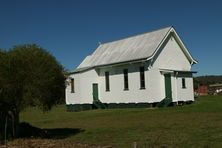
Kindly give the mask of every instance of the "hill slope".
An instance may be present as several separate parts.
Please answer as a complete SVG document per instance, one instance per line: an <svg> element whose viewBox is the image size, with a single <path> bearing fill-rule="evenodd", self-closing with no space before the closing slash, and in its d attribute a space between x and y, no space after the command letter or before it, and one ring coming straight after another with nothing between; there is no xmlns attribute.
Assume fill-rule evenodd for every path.
<svg viewBox="0 0 222 148"><path fill-rule="evenodd" d="M194 78L195 82L198 82L199 84L210 85L208 84L222 83L222 76L198 76L200 77L196 77Z"/></svg>

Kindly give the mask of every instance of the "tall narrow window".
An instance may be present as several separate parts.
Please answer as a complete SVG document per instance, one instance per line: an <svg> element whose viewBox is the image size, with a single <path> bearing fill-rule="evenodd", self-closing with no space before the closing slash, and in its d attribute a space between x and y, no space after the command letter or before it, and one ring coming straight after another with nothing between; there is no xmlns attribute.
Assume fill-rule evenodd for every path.
<svg viewBox="0 0 222 148"><path fill-rule="evenodd" d="M182 88L186 88L186 83L185 78L182 78Z"/></svg>
<svg viewBox="0 0 222 148"><path fill-rule="evenodd" d="M124 90L129 90L128 79L128 69L124 69L123 71L124 75Z"/></svg>
<svg viewBox="0 0 222 148"><path fill-rule="evenodd" d="M74 78L71 78L71 93L74 93L75 91L74 82Z"/></svg>
<svg viewBox="0 0 222 148"><path fill-rule="evenodd" d="M106 91L110 91L109 77L109 72L107 72L109 71L105 72L105 79L106 85L105 83L106 87Z"/></svg>
<svg viewBox="0 0 222 148"><path fill-rule="evenodd" d="M144 67L140 67L140 86L141 88L139 89L145 89L145 78L144 71Z"/></svg>

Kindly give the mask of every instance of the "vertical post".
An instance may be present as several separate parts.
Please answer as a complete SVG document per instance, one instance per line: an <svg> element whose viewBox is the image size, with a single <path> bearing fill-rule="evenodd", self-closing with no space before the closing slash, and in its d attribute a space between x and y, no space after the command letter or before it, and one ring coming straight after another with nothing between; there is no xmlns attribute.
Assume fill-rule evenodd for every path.
<svg viewBox="0 0 222 148"><path fill-rule="evenodd" d="M15 119L14 112L12 111L8 111L8 113L10 116L11 120L11 124L12 124L10 128L12 128L12 136L14 139L15 135Z"/></svg>
<svg viewBox="0 0 222 148"><path fill-rule="evenodd" d="M15 130L15 137L18 137L19 132L18 134L19 126L19 112L16 108L14 111L14 116L15 114L14 118L15 116L14 120L15 118L14 122Z"/></svg>
<svg viewBox="0 0 222 148"><path fill-rule="evenodd" d="M137 142L134 142L133 144L133 148L137 148Z"/></svg>
<svg viewBox="0 0 222 148"><path fill-rule="evenodd" d="M8 145L7 144L7 123L8 125L7 121L8 123L7 114L6 116L5 120L6 118L5 123L5 145ZM7 147L8 146L6 146L6 147Z"/></svg>

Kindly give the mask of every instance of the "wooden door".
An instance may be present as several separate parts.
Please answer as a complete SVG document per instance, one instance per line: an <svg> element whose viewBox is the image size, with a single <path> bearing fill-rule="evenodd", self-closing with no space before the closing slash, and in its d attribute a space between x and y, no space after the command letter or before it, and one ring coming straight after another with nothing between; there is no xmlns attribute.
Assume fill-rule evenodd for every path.
<svg viewBox="0 0 222 148"><path fill-rule="evenodd" d="M93 101L95 101L99 100L98 89L98 84L97 83L93 83L92 89L93 91L92 95L93 93Z"/></svg>
<svg viewBox="0 0 222 148"><path fill-rule="evenodd" d="M172 96L172 92L171 81L171 75L170 74L166 74L164 75L165 81L165 95L166 97L164 98L170 98L171 100Z"/></svg>

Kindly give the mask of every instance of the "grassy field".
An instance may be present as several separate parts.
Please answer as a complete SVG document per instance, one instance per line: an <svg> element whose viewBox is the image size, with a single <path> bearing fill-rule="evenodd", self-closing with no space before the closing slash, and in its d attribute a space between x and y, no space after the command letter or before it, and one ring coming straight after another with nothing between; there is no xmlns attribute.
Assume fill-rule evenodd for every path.
<svg viewBox="0 0 222 148"><path fill-rule="evenodd" d="M50 129L56 134L63 133L63 137L65 140L83 143L105 145L122 148L126 147L128 148L133 147L133 143L136 142L139 147L196 147L222 147L222 96L207 96L198 98L193 104L189 105L165 108L143 109L118 109L96 110L77 112L66 112L65 106L60 106L54 107L49 113L43 113L39 110L35 108L30 108L21 113L21 121L30 123L31 125L39 128ZM71 130L71 133L67 132Z"/></svg>

